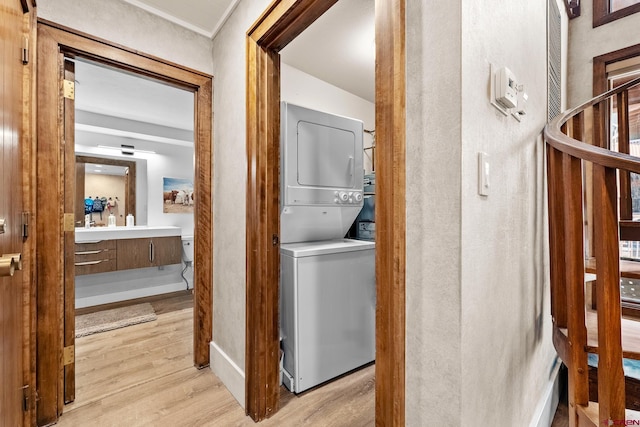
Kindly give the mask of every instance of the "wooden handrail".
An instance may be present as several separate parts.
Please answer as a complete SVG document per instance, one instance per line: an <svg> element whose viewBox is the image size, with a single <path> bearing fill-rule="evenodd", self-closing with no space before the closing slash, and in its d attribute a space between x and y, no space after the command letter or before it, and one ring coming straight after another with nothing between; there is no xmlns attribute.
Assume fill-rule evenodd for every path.
<svg viewBox="0 0 640 427"><path fill-rule="evenodd" d="M594 98L580 106L556 117L544 130L547 149L551 299L551 310L554 328L553 336L554 346L568 368L570 426L600 426L603 420L625 420L625 380L622 365L623 354L631 355L640 354L640 349L624 351L622 341L619 246L621 225L625 230L625 236L635 235L637 227L629 221L632 217L629 172L640 173L640 158L629 154L629 134L628 91L640 84L640 79L636 79ZM585 305L585 257L587 253L597 260L595 270L597 279L596 294L598 303L597 324L597 346L591 345L592 331L587 331L587 317L594 314L587 312ZM608 130L609 99L616 97L618 113L619 141L620 152L609 150ZM588 352L598 353L598 405L589 402ZM585 248L585 223L590 227L589 247ZM622 200L618 203L618 173L622 192ZM587 199L588 210L583 199Z"/></svg>

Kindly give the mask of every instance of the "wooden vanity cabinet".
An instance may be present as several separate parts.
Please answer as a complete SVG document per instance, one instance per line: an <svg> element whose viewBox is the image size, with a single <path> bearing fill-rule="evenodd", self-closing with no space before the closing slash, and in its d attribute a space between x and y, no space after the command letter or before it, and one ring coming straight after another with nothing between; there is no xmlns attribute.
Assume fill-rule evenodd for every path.
<svg viewBox="0 0 640 427"><path fill-rule="evenodd" d="M75 275L81 275L99 273L113 271L117 270L116 261L116 240L105 240L103 241L75 243Z"/></svg>
<svg viewBox="0 0 640 427"><path fill-rule="evenodd" d="M90 274L132 269L151 267L174 264L180 264L182 260L182 245L180 236L171 236L169 237L137 238L131 239L104 240L100 241L79 243L75 243L75 276Z"/></svg>
<svg viewBox="0 0 640 427"><path fill-rule="evenodd" d="M123 239L117 240L117 270L123 270L159 266L163 265L178 264L182 262L182 248L180 236L172 236L170 237L138 238L136 239Z"/></svg>

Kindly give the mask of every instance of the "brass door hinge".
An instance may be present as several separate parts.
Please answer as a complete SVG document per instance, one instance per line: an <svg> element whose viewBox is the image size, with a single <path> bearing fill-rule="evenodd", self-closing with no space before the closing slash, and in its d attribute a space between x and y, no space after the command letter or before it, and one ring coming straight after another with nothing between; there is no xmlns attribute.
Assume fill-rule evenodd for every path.
<svg viewBox="0 0 640 427"><path fill-rule="evenodd" d="M72 81L64 79L63 84L63 94L64 98L65 98L73 100L75 99L75 83Z"/></svg>
<svg viewBox="0 0 640 427"><path fill-rule="evenodd" d="M64 366L66 366L74 363L75 359L75 345L70 345L72 346L64 347L63 352L63 361Z"/></svg>
<svg viewBox="0 0 640 427"><path fill-rule="evenodd" d="M75 231L74 215L73 213L64 213L64 231L66 232Z"/></svg>
<svg viewBox="0 0 640 427"><path fill-rule="evenodd" d="M23 410L24 412L28 412L30 408L30 403L29 399L30 391L28 383L27 385L22 386L23 394Z"/></svg>
<svg viewBox="0 0 640 427"><path fill-rule="evenodd" d="M29 62L29 38L25 36L23 39L22 57L22 61L23 65L27 65Z"/></svg>
<svg viewBox="0 0 640 427"><path fill-rule="evenodd" d="M23 212L21 213L22 221L22 237L26 239L29 235L29 212Z"/></svg>

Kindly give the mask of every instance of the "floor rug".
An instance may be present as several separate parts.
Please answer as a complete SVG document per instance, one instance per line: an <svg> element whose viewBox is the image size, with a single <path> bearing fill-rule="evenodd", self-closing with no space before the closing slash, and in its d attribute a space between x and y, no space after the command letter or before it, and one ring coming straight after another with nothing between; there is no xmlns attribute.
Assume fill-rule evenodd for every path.
<svg viewBox="0 0 640 427"><path fill-rule="evenodd" d="M135 305L112 309L76 316L75 322L76 336L77 338L93 334L107 331L156 320L157 316L149 302Z"/></svg>

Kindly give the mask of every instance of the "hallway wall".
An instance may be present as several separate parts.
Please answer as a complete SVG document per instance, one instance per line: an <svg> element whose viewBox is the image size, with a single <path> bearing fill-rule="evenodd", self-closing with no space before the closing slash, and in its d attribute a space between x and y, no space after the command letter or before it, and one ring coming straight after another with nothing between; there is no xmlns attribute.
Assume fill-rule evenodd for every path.
<svg viewBox="0 0 640 427"><path fill-rule="evenodd" d="M212 73L212 58L210 53L211 39L193 32L125 2L120 0L85 0L81 1L69 0L39 0L37 9L38 17L135 49L207 73Z"/></svg>
<svg viewBox="0 0 640 427"><path fill-rule="evenodd" d="M244 380L245 356L246 250L245 238L247 164L246 142L246 33L272 0L244 0L239 2L234 11L213 40L213 72L214 76L213 109L215 115L214 126L214 187L213 191L215 243L214 248L214 299L213 339L210 365L216 374L225 384L243 407L245 403L245 387Z"/></svg>
<svg viewBox="0 0 640 427"><path fill-rule="evenodd" d="M472 0L455 0L440 6L407 1L407 258L406 425L423 426L427 415L430 425L467 425L524 426L537 423L555 376L555 353L551 338L543 165L544 161L541 133L546 121L547 70L546 65L546 2L518 2L495 0L490 8ZM511 68L530 97L522 123L497 111L489 102L490 63ZM490 195L486 198L478 195L478 151L490 154Z"/></svg>

